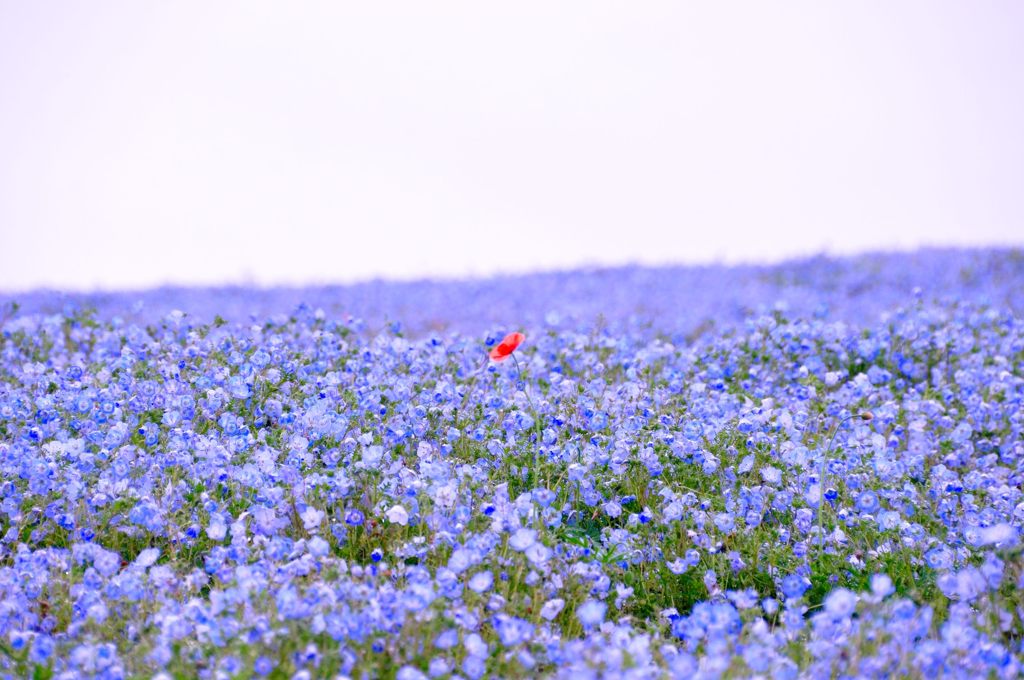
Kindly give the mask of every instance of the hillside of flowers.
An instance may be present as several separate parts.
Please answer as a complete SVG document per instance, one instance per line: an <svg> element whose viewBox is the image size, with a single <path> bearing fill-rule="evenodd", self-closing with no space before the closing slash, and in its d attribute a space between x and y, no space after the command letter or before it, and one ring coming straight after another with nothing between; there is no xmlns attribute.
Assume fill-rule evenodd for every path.
<svg viewBox="0 0 1024 680"><path fill-rule="evenodd" d="M907 254L808 259L776 265L598 269L461 281L363 284L299 289L221 288L71 295L45 291L0 296L0 673L15 678L574 678L1013 678L1024 672L1024 253L1008 250L934 250Z"/></svg>

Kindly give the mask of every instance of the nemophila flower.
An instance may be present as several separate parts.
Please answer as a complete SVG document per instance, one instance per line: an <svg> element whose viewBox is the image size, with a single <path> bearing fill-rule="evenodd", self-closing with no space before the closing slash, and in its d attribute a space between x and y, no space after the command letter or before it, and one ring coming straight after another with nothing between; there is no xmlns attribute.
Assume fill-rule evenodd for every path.
<svg viewBox="0 0 1024 680"><path fill-rule="evenodd" d="M436 657L430 661L428 668L428 675L432 678L437 678L442 676L451 672L451 664L448 660Z"/></svg>
<svg viewBox="0 0 1024 680"><path fill-rule="evenodd" d="M475 657L479 658L484 657L489 653L489 646L478 633L475 632L465 636L463 645L467 654L471 657Z"/></svg>
<svg viewBox="0 0 1024 680"><path fill-rule="evenodd" d="M490 359L496 362L501 362L509 358L512 354L525 339L525 335L519 332L512 332L505 336L500 343L490 350L489 355Z"/></svg>
<svg viewBox="0 0 1024 680"><path fill-rule="evenodd" d="M434 641L434 647L440 649L446 650L455 647L459 642L459 634L457 629L453 628L449 628L437 636Z"/></svg>
<svg viewBox="0 0 1024 680"><path fill-rule="evenodd" d="M53 654L57 644L49 634L37 634L33 639L28 658L32 663L42 665L48 664ZM16 649L13 639L12 641L12 649Z"/></svg>
<svg viewBox="0 0 1024 680"><path fill-rule="evenodd" d="M729 513L719 513L715 515L714 521L717 528L722 532L727 534L732 532L735 528L735 517Z"/></svg>
<svg viewBox="0 0 1024 680"><path fill-rule="evenodd" d="M317 530L323 521L325 513L314 508L308 505L300 514L304 528L308 531L312 532Z"/></svg>
<svg viewBox="0 0 1024 680"><path fill-rule="evenodd" d="M525 555L529 562L535 567L539 567L545 564L551 557L553 553L552 549L538 542L533 544L525 550Z"/></svg>
<svg viewBox="0 0 1024 680"><path fill-rule="evenodd" d="M942 545L929 550L924 557L926 564L933 569L942 570L948 569L953 566L954 554L946 545Z"/></svg>
<svg viewBox="0 0 1024 680"><path fill-rule="evenodd" d="M786 598L797 599L803 596L803 595L810 586L810 582L806 577L795 574L790 574L782 579L782 593Z"/></svg>
<svg viewBox="0 0 1024 680"><path fill-rule="evenodd" d="M850 616L854 611L857 601L857 596L849 590L843 588L839 588L830 593L824 603L825 611L834 618L844 618Z"/></svg>
<svg viewBox="0 0 1024 680"><path fill-rule="evenodd" d="M501 614L499 614L492 619L492 624L500 639L503 645L509 647L518 645L529 640L533 633L533 626L528 622L522 619Z"/></svg>
<svg viewBox="0 0 1024 680"><path fill-rule="evenodd" d="M615 501L608 501L603 506L604 511L609 517L616 518L622 515L623 510L621 505Z"/></svg>
<svg viewBox="0 0 1024 680"><path fill-rule="evenodd" d="M873 574L870 583L872 594L878 599L883 599L896 592L891 579L887 574Z"/></svg>
<svg viewBox="0 0 1024 680"><path fill-rule="evenodd" d="M462 669L468 677L474 680L483 676L486 671L486 663L484 657L474 656L468 656L463 662Z"/></svg>
<svg viewBox="0 0 1024 680"><path fill-rule="evenodd" d="M625 602L631 598L634 593L634 589L621 584L616 584L615 591L616 596L615 601L615 607L621 609Z"/></svg>
<svg viewBox="0 0 1024 680"><path fill-rule="evenodd" d="M577 608L576 613L577 618L584 628L591 628L598 625L603 622L607 606L605 603L595 600L587 600Z"/></svg>
<svg viewBox="0 0 1024 680"><path fill-rule="evenodd" d="M712 568L705 571L703 578L703 583L710 594L715 595L718 591L718 580L716 572Z"/></svg>
<svg viewBox="0 0 1024 680"><path fill-rule="evenodd" d="M894 511L882 511L879 515L877 520L879 529L883 531L893 530L899 528L903 520L899 513Z"/></svg>
<svg viewBox="0 0 1024 680"><path fill-rule="evenodd" d="M402 505L393 505L385 514L389 521L394 524L407 525L409 520L409 513Z"/></svg>
<svg viewBox="0 0 1024 680"><path fill-rule="evenodd" d="M315 536L308 541L307 546L310 554L317 558L324 557L330 553L330 547L328 542L319 536Z"/></svg>
<svg viewBox="0 0 1024 680"><path fill-rule="evenodd" d="M691 567L686 561L681 558L677 558L666 564L666 565L673 574L680 575L686 572Z"/></svg>
<svg viewBox="0 0 1024 680"><path fill-rule="evenodd" d="M145 569L155 564L159 557L161 552L159 548L148 548L143 550L138 554L133 563L134 566Z"/></svg>
<svg viewBox="0 0 1024 680"><path fill-rule="evenodd" d="M24 631L11 631L8 636L11 649L17 652L20 652L27 647L31 640L31 636Z"/></svg>
<svg viewBox="0 0 1024 680"><path fill-rule="evenodd" d="M490 589L494 581L493 574L489 571L475 573L468 581L468 587L475 592L482 593Z"/></svg>
<svg viewBox="0 0 1024 680"><path fill-rule="evenodd" d="M448 568L457 574L462 572L469 568L473 562L473 556L471 552L463 548L459 548L453 551L448 563Z"/></svg>
<svg viewBox="0 0 1024 680"><path fill-rule="evenodd" d="M1005 574L1005 563L993 553L987 553L979 569L986 580L990 589L997 589L1002 582Z"/></svg>
<svg viewBox="0 0 1024 680"><path fill-rule="evenodd" d="M987 590L988 586L984 575L978 568L968 567L958 571L942 573L937 579L936 584L941 592L947 597L951 599L971 602Z"/></svg>
<svg viewBox="0 0 1024 680"><path fill-rule="evenodd" d="M873 513L877 511L879 507L879 502L877 494L870 490L865 490L858 495L857 500L857 509L866 513Z"/></svg>
<svg viewBox="0 0 1024 680"><path fill-rule="evenodd" d="M515 531L509 539L509 546L518 551L524 551L531 546L535 544L538 531L526 528L522 528Z"/></svg>
<svg viewBox="0 0 1024 680"><path fill-rule="evenodd" d="M1016 543L1018 538L1018 530L1006 522L1002 522L995 525L981 529L978 544L983 546L992 545L1012 545Z"/></svg>
<svg viewBox="0 0 1024 680"><path fill-rule="evenodd" d="M426 680L428 676L418 669L412 666L403 666L396 674L396 680Z"/></svg>
<svg viewBox="0 0 1024 680"><path fill-rule="evenodd" d="M558 598L554 598L545 602L540 611L540 616L549 621L553 620L562 610L565 605L564 599Z"/></svg>

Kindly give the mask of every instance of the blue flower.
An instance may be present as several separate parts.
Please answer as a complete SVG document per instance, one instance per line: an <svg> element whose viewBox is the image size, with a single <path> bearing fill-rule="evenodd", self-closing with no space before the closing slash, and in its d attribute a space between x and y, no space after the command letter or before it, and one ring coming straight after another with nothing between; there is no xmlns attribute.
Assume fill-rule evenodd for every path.
<svg viewBox="0 0 1024 680"><path fill-rule="evenodd" d="M865 490L858 495L857 500L857 509L862 512L867 513L873 513L877 511L879 507L879 502L877 494L870 490Z"/></svg>
<svg viewBox="0 0 1024 680"><path fill-rule="evenodd" d="M523 528L515 531L509 539L509 544L513 549L521 552L524 551L535 543L538 531L530 529Z"/></svg>
<svg viewBox="0 0 1024 680"><path fill-rule="evenodd" d="M782 579L782 593L788 599L800 599L810 586L810 581L805 577L795 574L790 574Z"/></svg>
<svg viewBox="0 0 1024 680"><path fill-rule="evenodd" d="M825 611L834 618L845 618L850 616L854 611L857 601L857 596L850 591L844 588L840 588L831 592L825 600L824 605Z"/></svg>
<svg viewBox="0 0 1024 680"><path fill-rule="evenodd" d="M359 509L351 508L346 510L344 515L345 523L354 526L361 526L364 522L365 516Z"/></svg>
<svg viewBox="0 0 1024 680"><path fill-rule="evenodd" d="M525 620L501 614L499 614L492 619L492 623L503 645L508 646L514 646L520 644L529 640L533 633L533 626Z"/></svg>
<svg viewBox="0 0 1024 680"><path fill-rule="evenodd" d="M576 617L585 628L591 628L598 625L603 622L607 606L605 603L594 600L587 600L578 607L576 611Z"/></svg>
<svg viewBox="0 0 1024 680"><path fill-rule="evenodd" d="M448 563L448 568L457 574L462 572L469 568L473 562L473 556L471 552L463 548L459 548L454 551L450 557Z"/></svg>
<svg viewBox="0 0 1024 680"><path fill-rule="evenodd" d="M895 590L892 581L887 574L873 574L870 582L872 594L877 598L880 599L890 596Z"/></svg>
<svg viewBox="0 0 1024 680"><path fill-rule="evenodd" d="M549 621L553 620L561 611L565 605L565 601L560 598L554 598L545 602L540 611L540 616Z"/></svg>
<svg viewBox="0 0 1024 680"><path fill-rule="evenodd" d="M490 589L494 581L493 574L489 571L483 571L475 574L471 577L468 583L468 587L475 592L482 593Z"/></svg>

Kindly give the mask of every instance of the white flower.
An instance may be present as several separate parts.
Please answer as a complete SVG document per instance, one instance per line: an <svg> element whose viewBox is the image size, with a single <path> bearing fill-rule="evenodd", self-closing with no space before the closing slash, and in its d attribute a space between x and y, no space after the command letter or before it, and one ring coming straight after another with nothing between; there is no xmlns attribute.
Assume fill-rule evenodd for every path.
<svg viewBox="0 0 1024 680"><path fill-rule="evenodd" d="M449 509L453 507L457 498L457 489L454 483L450 482L448 484L438 487L434 494L434 501L440 508Z"/></svg>
<svg viewBox="0 0 1024 680"><path fill-rule="evenodd" d="M301 517L305 529L311 532L318 529L323 520L324 516L324 512L318 510L312 507L308 507L301 513Z"/></svg>
<svg viewBox="0 0 1024 680"><path fill-rule="evenodd" d="M537 542L531 545L525 552L527 558L535 567L545 563L551 556L553 551L542 543Z"/></svg>
<svg viewBox="0 0 1024 680"><path fill-rule="evenodd" d="M513 534L509 540L510 547L517 551L524 551L535 543L537 534L535 530L520 528Z"/></svg>
<svg viewBox="0 0 1024 680"><path fill-rule="evenodd" d="M399 524L404 526L408 524L409 515L407 510L402 505L395 505L385 513L391 523Z"/></svg>

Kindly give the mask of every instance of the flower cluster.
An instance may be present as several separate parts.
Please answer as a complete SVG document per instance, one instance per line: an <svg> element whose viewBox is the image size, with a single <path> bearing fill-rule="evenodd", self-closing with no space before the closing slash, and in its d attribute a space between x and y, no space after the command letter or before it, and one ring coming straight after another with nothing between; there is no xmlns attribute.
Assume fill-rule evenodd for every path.
<svg viewBox="0 0 1024 680"><path fill-rule="evenodd" d="M0 670L14 677L397 677L402 679L508 677L885 677L904 672L919 676L1015 677L1024 670L1024 564L1020 531L1024 523L1024 259L1017 253L940 251L874 259L812 260L769 268L631 269L444 284L389 284L303 292L313 303L291 306L297 291L161 291L84 300L39 293L0 308Z"/></svg>

